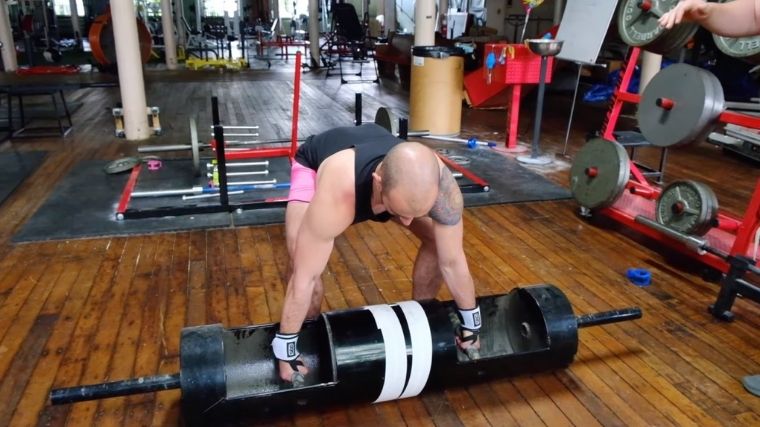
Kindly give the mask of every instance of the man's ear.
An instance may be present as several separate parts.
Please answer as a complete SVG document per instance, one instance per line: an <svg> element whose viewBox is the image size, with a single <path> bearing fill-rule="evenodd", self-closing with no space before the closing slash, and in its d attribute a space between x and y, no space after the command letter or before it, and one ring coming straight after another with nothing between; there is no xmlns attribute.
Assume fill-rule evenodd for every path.
<svg viewBox="0 0 760 427"><path fill-rule="evenodd" d="M382 179L380 175L376 172L373 172L372 174L373 178L378 184L382 184Z"/></svg>

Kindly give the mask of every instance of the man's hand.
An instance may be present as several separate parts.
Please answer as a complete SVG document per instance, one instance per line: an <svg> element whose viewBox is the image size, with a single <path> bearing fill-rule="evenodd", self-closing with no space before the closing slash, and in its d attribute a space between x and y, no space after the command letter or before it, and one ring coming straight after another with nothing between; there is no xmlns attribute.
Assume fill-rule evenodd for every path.
<svg viewBox="0 0 760 427"><path fill-rule="evenodd" d="M278 360L279 368L279 374L281 379L286 382L292 383L294 387L299 387L303 386L305 380L304 377L308 374L309 370L303 363L303 359L299 356L296 360L302 363L297 365L298 371L294 370L289 361Z"/></svg>
<svg viewBox="0 0 760 427"><path fill-rule="evenodd" d="M703 0L683 0L676 5L673 9L663 15L658 21L659 25L666 29L670 29L684 21L696 22L700 22L706 19L708 15L708 4Z"/></svg>
<svg viewBox="0 0 760 427"><path fill-rule="evenodd" d="M455 341L458 347L472 360L479 359L480 340L479 336L474 339L476 340L466 340L466 338L473 335L473 332L462 329L462 337L465 338L464 340L458 335L455 336Z"/></svg>

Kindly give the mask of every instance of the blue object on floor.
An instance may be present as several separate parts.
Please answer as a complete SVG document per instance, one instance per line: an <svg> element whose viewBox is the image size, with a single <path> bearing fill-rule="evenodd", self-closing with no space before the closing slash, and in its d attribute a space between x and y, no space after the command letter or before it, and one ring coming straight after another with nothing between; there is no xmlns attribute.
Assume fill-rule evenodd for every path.
<svg viewBox="0 0 760 427"><path fill-rule="evenodd" d="M760 375L750 375L752 376L747 376L742 379L742 383L747 390L754 395L760 397Z"/></svg>
<svg viewBox="0 0 760 427"><path fill-rule="evenodd" d="M634 285L642 287L650 285L651 281L651 274L648 270L644 269L629 268L626 273L627 277Z"/></svg>

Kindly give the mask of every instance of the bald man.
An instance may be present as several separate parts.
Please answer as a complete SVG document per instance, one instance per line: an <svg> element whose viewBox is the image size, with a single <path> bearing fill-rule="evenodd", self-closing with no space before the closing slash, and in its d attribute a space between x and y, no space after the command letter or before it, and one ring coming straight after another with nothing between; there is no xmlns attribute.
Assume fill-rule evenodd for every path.
<svg viewBox="0 0 760 427"><path fill-rule="evenodd" d="M476 303L474 287L463 249L463 197L453 176L432 150L418 143L403 142L378 125L367 124L360 126L336 128L311 137L298 149L291 171L291 186L286 213L286 236L292 269L287 289L278 333L272 343L274 354L279 361L280 378L300 385L308 371L297 348L298 334L305 319L319 316L324 290L320 276L327 264L335 239L352 224L368 220L383 222L391 220L409 228L421 241L413 270L413 298L417 300L436 298L441 285L445 281L459 309L461 328L452 332L452 337L460 348L474 357L479 346L480 310Z"/></svg>

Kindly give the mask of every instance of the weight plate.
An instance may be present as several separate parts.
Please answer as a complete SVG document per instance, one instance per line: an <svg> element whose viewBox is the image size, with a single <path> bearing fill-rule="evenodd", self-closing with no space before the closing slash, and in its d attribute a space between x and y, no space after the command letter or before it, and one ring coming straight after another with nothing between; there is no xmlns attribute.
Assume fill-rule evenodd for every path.
<svg viewBox="0 0 760 427"><path fill-rule="evenodd" d="M665 55L679 49L683 48L696 33L700 27L697 24L685 23L677 26L667 33L670 35L666 39L670 42L658 50L653 50L646 46L644 48L649 51L660 54Z"/></svg>
<svg viewBox="0 0 760 427"><path fill-rule="evenodd" d="M398 119L393 112L389 109L385 107L379 107L376 113L374 122L387 130L395 136L398 135Z"/></svg>
<svg viewBox="0 0 760 427"><path fill-rule="evenodd" d="M720 36L713 33L713 39L717 47L724 53L729 56L739 58L754 64L760 64L760 35L745 37L738 37L736 38ZM720 3L734 1L732 0L720 0Z"/></svg>
<svg viewBox="0 0 760 427"><path fill-rule="evenodd" d="M675 7L679 0L624 0L620 5L617 15L617 24L620 35L624 42L631 46L641 47L655 53L664 54L684 44L680 40L688 40L697 31L698 25L691 23L680 24L670 30L666 30L659 25L658 20L661 15Z"/></svg>
<svg viewBox="0 0 760 427"><path fill-rule="evenodd" d="M133 157L128 157L124 158L118 159L106 164L103 169L106 174L116 174L128 171L134 168L138 164L140 163L140 159Z"/></svg>
<svg viewBox="0 0 760 427"><path fill-rule="evenodd" d="M191 117L190 120L191 147L193 166L193 172L196 177L201 175L200 166L199 142L198 138L197 127L195 119Z"/></svg>
<svg viewBox="0 0 760 427"><path fill-rule="evenodd" d="M617 142L609 141L599 138L588 141L574 158L570 173L570 188L574 198L582 206L589 209L606 207L613 204L623 192L629 179L630 173L629 157L624 147Z"/></svg>
<svg viewBox="0 0 760 427"><path fill-rule="evenodd" d="M674 182L664 188L656 204L656 218L657 222L679 232L691 235L701 236L707 233L714 224L719 210L717 198L714 192L707 185L695 181L685 180Z"/></svg>
<svg viewBox="0 0 760 427"><path fill-rule="evenodd" d="M716 77L707 71L687 64L674 64L658 72L646 87L640 101L637 113L638 125L646 140L656 146L667 147L686 144L702 139L709 131L725 108L725 104L722 87Z"/></svg>

